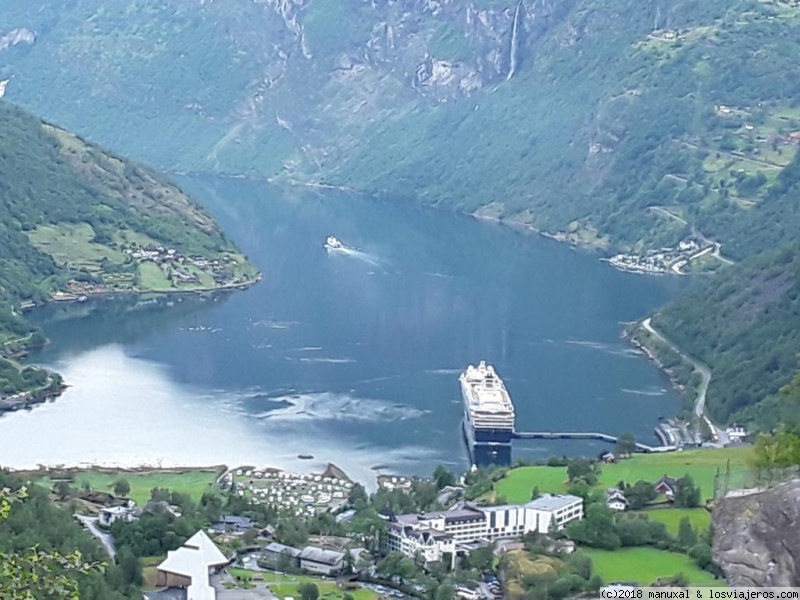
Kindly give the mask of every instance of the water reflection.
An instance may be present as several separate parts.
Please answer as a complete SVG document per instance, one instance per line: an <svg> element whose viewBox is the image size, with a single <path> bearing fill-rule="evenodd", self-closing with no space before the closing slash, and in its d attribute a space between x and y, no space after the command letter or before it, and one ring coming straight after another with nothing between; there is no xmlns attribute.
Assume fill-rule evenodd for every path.
<svg viewBox="0 0 800 600"><path fill-rule="evenodd" d="M429 449L409 447L392 449L350 446L334 435L327 435L324 428L301 422L292 426L286 421L298 421L277 409L274 419L254 419L241 406L246 393L233 394L223 391L193 390L173 382L165 366L127 355L120 345L106 345L56 365L72 387L58 400L32 410L11 414L0 420L0 439L11 440L10 432L25 432L24 443L2 444L0 463L21 468L33 468L39 465L101 465L203 466L221 464L269 465L296 470L320 470L326 462L334 462L351 475L366 481L375 475L370 469L379 462L390 467L430 458ZM342 409L365 418L404 418L416 415L391 414L394 408L380 403L349 398L335 403L319 402L320 407L335 412L320 415L311 401L309 420L341 418L335 411ZM297 431L314 427L313 444ZM297 454L313 453L314 461L298 461Z"/></svg>

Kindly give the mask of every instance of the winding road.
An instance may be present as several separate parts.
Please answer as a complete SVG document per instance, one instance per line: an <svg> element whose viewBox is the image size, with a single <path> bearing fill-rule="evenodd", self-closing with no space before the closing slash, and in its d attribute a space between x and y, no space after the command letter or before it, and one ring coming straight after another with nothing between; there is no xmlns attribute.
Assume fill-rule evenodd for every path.
<svg viewBox="0 0 800 600"><path fill-rule="evenodd" d="M713 423L705 413L705 405L707 392L712 375L710 369L706 365L682 351L673 343L655 329L652 325L650 316L642 322L642 326L645 330L670 348L685 360L691 363L696 371L701 374L701 381L694 407L694 414L699 419L704 419L709 426L714 431L718 442L724 445L728 444L729 440L726 431Z"/></svg>
<svg viewBox="0 0 800 600"><path fill-rule="evenodd" d="M103 531L98 528L97 525L98 518L81 515L75 515L75 517L91 534L99 539L107 553L108 553L112 560L114 560L116 556L116 550L113 538L110 534Z"/></svg>

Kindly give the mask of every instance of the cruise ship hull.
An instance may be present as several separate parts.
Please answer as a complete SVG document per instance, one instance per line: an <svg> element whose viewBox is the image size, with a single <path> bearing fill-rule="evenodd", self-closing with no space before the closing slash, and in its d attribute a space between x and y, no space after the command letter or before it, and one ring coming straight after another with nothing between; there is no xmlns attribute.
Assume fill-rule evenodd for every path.
<svg viewBox="0 0 800 600"><path fill-rule="evenodd" d="M485 435L487 431L473 428L468 418L464 417L462 428L466 445L471 463L479 467L494 465L505 466L510 465L512 460L511 449L511 442L512 436L510 432L499 432L495 435Z"/></svg>

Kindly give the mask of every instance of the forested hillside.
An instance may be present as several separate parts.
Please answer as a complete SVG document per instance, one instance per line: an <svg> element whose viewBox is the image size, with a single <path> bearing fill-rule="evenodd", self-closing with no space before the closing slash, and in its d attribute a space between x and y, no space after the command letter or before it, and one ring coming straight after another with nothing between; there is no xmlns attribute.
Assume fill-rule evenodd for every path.
<svg viewBox="0 0 800 600"><path fill-rule="evenodd" d="M373 3L287 0L216 2L193 0L138 0L129 11L111 11L102 0L77 0L66 5L48 0L11 0L5 4L0 47L0 79L8 79L5 95L56 121L139 158L175 170L211 171L349 186L448 208L517 220L577 242L638 250L701 236L721 241L723 253L739 259L751 252L748 230L773 226L779 216L761 206L763 192L795 154L800 140L800 60L800 8L789 0L563 0L455 0L446 3L411 0Z"/></svg>
<svg viewBox="0 0 800 600"><path fill-rule="evenodd" d="M7 515L0 509L0 565L3 569L0 598L72 598L70 591L73 583L77 584L77 591L81 600L119 600L143 597L138 588L141 582L141 567L136 560L125 559L109 566L109 559L98 542L75 521L71 510L56 507L50 500L46 489L36 485L24 487L21 478L0 470L0 508L9 509ZM24 498L5 506L9 494L21 492ZM72 559L76 551L81 553L75 569ZM12 585L14 581L21 582L20 586Z"/></svg>
<svg viewBox="0 0 800 600"><path fill-rule="evenodd" d="M653 324L682 348L711 367L713 376L708 392L707 404L714 417L726 422L740 420L769 430L786 417L776 392L789 382L800 366L800 242L797 235L800 228L800 156L796 157L767 188L759 200L766 218L757 218L751 213L740 220L732 245L743 255L751 257L740 264L726 269L712 278L698 281L688 293L656 313Z"/></svg>
<svg viewBox="0 0 800 600"><path fill-rule="evenodd" d="M212 219L179 189L151 171L107 153L65 131L42 122L5 101L0 101L0 300L0 398L34 390L45 394L59 389L60 379L33 368L24 368L9 359L45 341L41 332L34 331L25 321L20 309L53 299L70 300L101 293L141 291L186 291L247 284L255 279L255 271L224 236Z"/></svg>
<svg viewBox="0 0 800 600"><path fill-rule="evenodd" d="M781 250L765 253L723 272L710 281L706 281L657 313L653 320L654 325L669 336L672 341L710 366L713 374L708 392L707 403L713 417L725 422L746 420L764 425L773 424L778 416L773 403L771 410L760 410L760 403L790 381L798 368L798 354L800 344L800 246L794 245Z"/></svg>

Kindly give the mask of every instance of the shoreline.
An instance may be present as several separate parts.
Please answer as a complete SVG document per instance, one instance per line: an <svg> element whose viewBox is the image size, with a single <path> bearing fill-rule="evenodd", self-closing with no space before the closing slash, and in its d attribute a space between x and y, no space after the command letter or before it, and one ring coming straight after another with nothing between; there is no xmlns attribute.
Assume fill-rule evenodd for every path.
<svg viewBox="0 0 800 600"><path fill-rule="evenodd" d="M139 290L135 289L125 290L104 290L79 295L75 294L65 294L59 298L52 297L46 301L39 304L20 305L20 310L24 312L45 307L52 304L76 304L94 300L113 299L117 296L124 297L131 297L149 295L168 296L172 295L185 296L193 295L200 296L233 291L244 290L262 281L263 275L259 271L252 280L209 288L199 288L188 290ZM62 379L57 389L51 390L31 390L18 392L26 397L14 400L0 399L0 419L3 415L23 410L30 410L38 405L57 400L69 387ZM22 348L13 355L1 356L7 360L11 360L20 365L17 359L22 358L28 354L30 348ZM46 372L51 379L55 376L61 378L57 372L33 365L26 365Z"/></svg>
<svg viewBox="0 0 800 600"><path fill-rule="evenodd" d="M259 272L253 280L213 287L188 289L158 290L129 289L125 290L105 290L90 292L83 294L65 293L58 297L52 297L44 302L37 304L24 304L20 307L23 312L56 304L82 303L90 300L113 298L117 296L139 296L151 294L160 296L175 295L181 296L211 294L218 292L244 290L263 280L263 275Z"/></svg>

